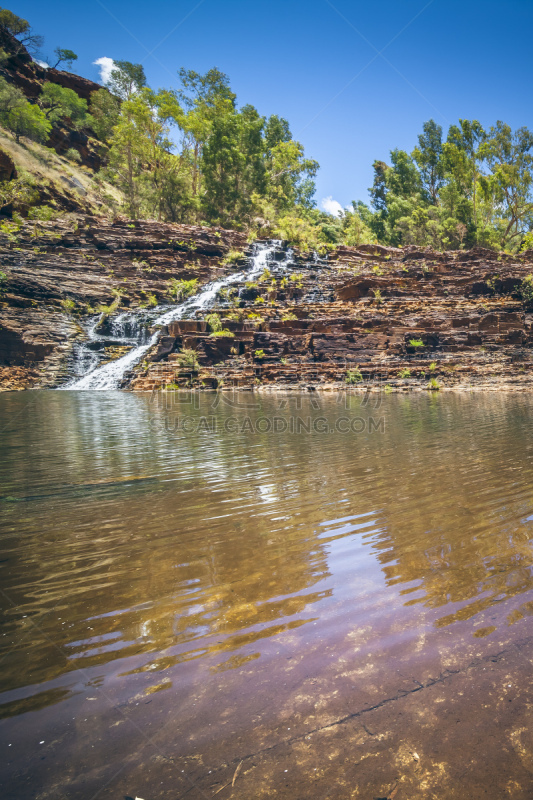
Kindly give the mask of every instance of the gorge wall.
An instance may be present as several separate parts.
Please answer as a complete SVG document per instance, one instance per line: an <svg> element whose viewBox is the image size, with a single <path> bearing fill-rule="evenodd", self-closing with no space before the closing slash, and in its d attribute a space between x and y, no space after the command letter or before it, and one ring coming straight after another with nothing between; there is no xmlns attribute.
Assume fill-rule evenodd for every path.
<svg viewBox="0 0 533 800"><path fill-rule="evenodd" d="M128 382L131 389L148 392L166 386L203 388L324 388L353 386L392 390L467 388L526 390L532 386L533 306L521 298L521 282L533 272L533 251L514 256L481 249L443 253L413 248L398 249L364 244L358 248L340 247L325 259L307 258L296 252L286 273L276 273L276 260L285 257L282 245L271 266L253 285L245 284L238 295L218 297L215 307L226 335L213 336L204 316L171 323ZM115 311L136 308L139 304L168 302L171 279L198 279L198 286L243 266L248 246L244 234L220 229L100 218L78 215L47 223L24 222L16 237L0 231L0 256L5 277L0 286L0 386L5 390L58 385L68 377L68 355L74 343L86 336L80 322L99 304L115 304ZM186 366L179 354L184 350L195 350L198 364ZM234 250L230 264L225 256Z"/></svg>

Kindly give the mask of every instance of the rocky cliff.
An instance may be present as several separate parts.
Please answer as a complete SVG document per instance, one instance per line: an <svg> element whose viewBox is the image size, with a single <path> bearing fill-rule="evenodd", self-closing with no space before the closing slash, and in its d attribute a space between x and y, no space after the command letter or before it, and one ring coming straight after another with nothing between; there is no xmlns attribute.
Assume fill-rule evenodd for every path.
<svg viewBox="0 0 533 800"><path fill-rule="evenodd" d="M533 251L515 257L482 249L443 253L410 248L398 249L367 245L356 248L341 247L326 259L306 258L298 254L280 271L278 262L286 256L282 245L261 278L238 293L218 297L215 309L227 334L213 336L205 315L170 324L129 383L134 390L151 390L170 385L203 388L226 387L327 388L342 386L395 390L463 388L528 389L532 386L533 307L522 298L523 281L533 272ZM16 237L0 232L0 249L4 278L0 287L0 379L4 389L55 385L66 377L70 348L85 335L80 322L100 304L114 304L114 312L150 303L168 302L171 280L197 278L200 285L245 263L243 258L223 263L229 251L246 251L245 235L220 229L120 220L114 221L79 215L48 223L24 223ZM198 365L183 367L182 350L196 350Z"/></svg>
<svg viewBox="0 0 533 800"><path fill-rule="evenodd" d="M5 59L0 64L0 76L20 89L30 101L34 101L40 95L44 83L48 81L72 90L80 97L89 103L91 93L102 88L99 84L72 73L56 69L44 67L32 59L26 48L0 24L0 49L5 55ZM84 132L71 128L66 124L56 124L52 130L47 146L52 148L59 154L63 154L70 149L78 150L83 164L93 170L99 170L101 163L102 145L92 136L90 131Z"/></svg>
<svg viewBox="0 0 533 800"><path fill-rule="evenodd" d="M152 302L168 302L171 279L197 279L200 285L227 271L221 263L228 251L242 249L246 244L244 235L235 232L191 226L178 226L152 222L110 221L89 216L73 215L54 222L25 222L16 234L0 231L0 388L13 389L55 385L66 375L67 359L73 343L85 334L79 322L101 305L109 306L115 303L116 311Z"/></svg>
<svg viewBox="0 0 533 800"><path fill-rule="evenodd" d="M166 348L171 350L164 363L154 363L133 381L133 389L155 389L165 384L254 387L261 386L316 388L354 387L393 390L464 388L496 389L500 388L529 389L532 384L533 307L522 300L521 283L533 271L533 251L517 257L481 249L464 252L440 253L413 248L399 249L365 245L359 248L340 247L324 264L297 258L298 280L284 287L267 276L256 291L269 302L260 306L260 323L222 321L235 336L226 340L218 338L215 347L202 322L176 323L169 328ZM200 366L196 374L179 367L179 350L184 347L197 349Z"/></svg>

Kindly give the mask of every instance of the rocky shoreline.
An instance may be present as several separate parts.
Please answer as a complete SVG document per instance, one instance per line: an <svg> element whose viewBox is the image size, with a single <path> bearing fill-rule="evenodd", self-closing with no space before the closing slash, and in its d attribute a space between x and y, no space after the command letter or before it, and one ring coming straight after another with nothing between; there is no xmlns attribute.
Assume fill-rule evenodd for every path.
<svg viewBox="0 0 533 800"><path fill-rule="evenodd" d="M358 248L340 247L323 260L294 252L290 270L282 276L274 268L234 297L220 297L212 311L218 313L224 333L215 336L204 317L173 322L162 332L158 343L130 378L127 385L136 392L162 389L327 390L345 388L355 391L472 390L529 390L532 386L533 305L522 297L523 282L533 271L533 250L516 256L480 249L442 253L412 247L401 249L366 244ZM243 233L214 228L70 215L51 222L24 222L16 233L0 231L1 270L5 276L0 287L0 387L3 391L54 386L66 379L71 345L85 336L81 321L99 305L112 306L112 313L156 303L168 303L171 280L197 278L198 286L243 267L249 246ZM196 351L197 363L192 367L183 365L182 350Z"/></svg>

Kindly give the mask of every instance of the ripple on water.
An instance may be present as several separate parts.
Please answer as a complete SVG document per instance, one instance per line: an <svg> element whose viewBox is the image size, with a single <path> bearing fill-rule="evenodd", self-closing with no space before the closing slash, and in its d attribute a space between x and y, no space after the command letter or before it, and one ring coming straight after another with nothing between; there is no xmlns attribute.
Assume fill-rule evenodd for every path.
<svg viewBox="0 0 533 800"><path fill-rule="evenodd" d="M467 661L530 631L533 608L533 537L532 448L527 437L532 402L526 397L387 397L377 412L353 400L352 414L385 417L385 432L350 434L226 433L183 433L175 425L185 406L167 407L148 397L117 393L30 393L0 396L3 422L0 501L3 632L0 715L9 720L23 755L34 724L55 730L82 713L111 726L110 708L135 709L136 726L152 726L155 707L164 715L179 707L182 741L209 742L208 729L215 719L231 720L231 731L246 731L250 720L260 720L266 739L288 713L296 728L319 713L315 689L319 685L324 714L347 713L392 690L406 678ZM186 415L255 416L294 414L293 402L247 395L243 408L212 407L213 395L186 407ZM297 414L340 416L350 412L324 396L316 409L305 398ZM109 745L118 759L122 749L109 733Z"/></svg>

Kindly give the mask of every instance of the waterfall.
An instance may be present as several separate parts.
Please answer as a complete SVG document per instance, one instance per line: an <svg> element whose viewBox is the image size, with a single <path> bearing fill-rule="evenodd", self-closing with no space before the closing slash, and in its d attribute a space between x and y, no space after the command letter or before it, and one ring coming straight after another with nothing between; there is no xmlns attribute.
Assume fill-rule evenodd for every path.
<svg viewBox="0 0 533 800"><path fill-rule="evenodd" d="M87 341L77 346L77 352L74 370L75 377L58 389L75 391L92 390L111 390L119 388L125 376L157 342L161 334L160 328L174 321L186 318L197 312L205 311L213 304L220 289L258 278L266 268L278 272L283 271L291 261L292 254L290 250L283 252L281 241L273 240L263 243L256 243L246 269L205 285L196 295L179 304L150 311L143 309L123 313L100 326L100 317L90 319L86 329ZM132 347L123 357L97 367L99 359L95 351L106 343ZM151 335L147 330L148 323L151 327L158 326Z"/></svg>

